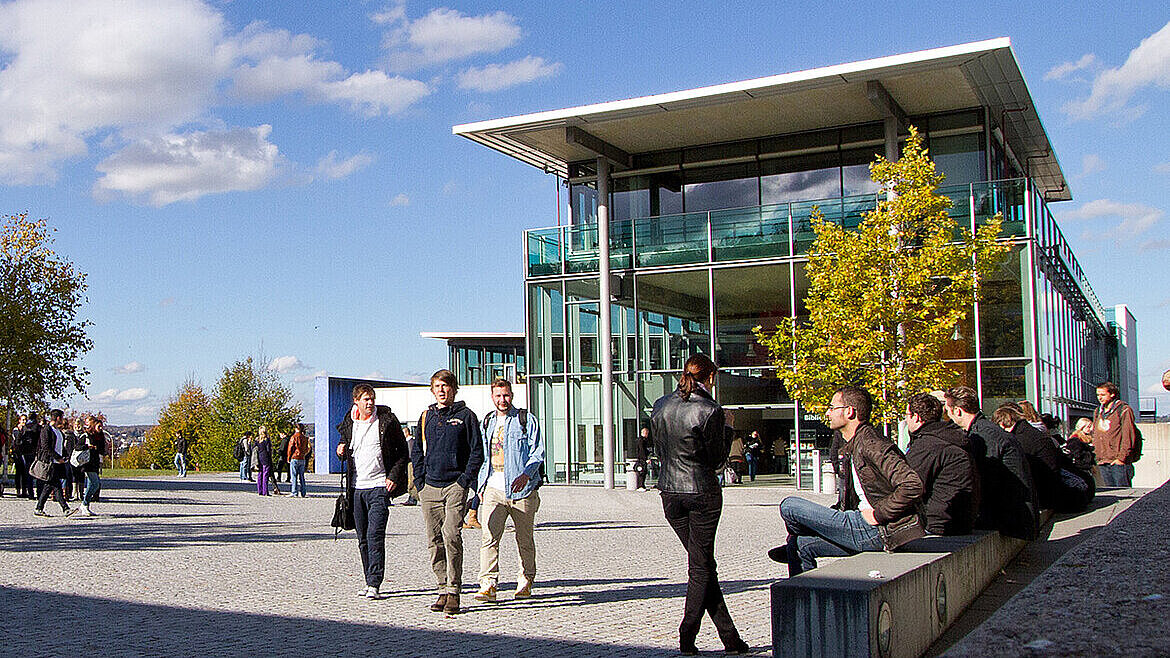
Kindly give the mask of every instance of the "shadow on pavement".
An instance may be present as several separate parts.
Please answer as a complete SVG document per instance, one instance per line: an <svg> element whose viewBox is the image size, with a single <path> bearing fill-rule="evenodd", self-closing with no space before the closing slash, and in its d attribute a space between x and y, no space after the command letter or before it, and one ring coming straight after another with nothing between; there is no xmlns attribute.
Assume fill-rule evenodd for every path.
<svg viewBox="0 0 1170 658"><path fill-rule="evenodd" d="M102 523L102 518L140 518L144 519L213 516L220 515L189 515L165 513L157 515L112 514L96 518L76 517L54 524L39 526L31 529L27 526L10 526L0 528L0 551L90 550L95 551L117 550L132 551L163 550L182 546L256 542L275 543L333 539L332 529L319 524L297 523L271 523L260 528L253 524L232 524L221 521L196 521L161 524ZM393 532L388 537L396 536Z"/></svg>
<svg viewBox="0 0 1170 658"><path fill-rule="evenodd" d="M46 611L25 616L20 633L7 635L5 649L13 655L88 655L121 656L264 655L281 654L290 648L295 655L320 656L548 656L676 655L675 651L662 651L647 647L591 644L562 639L534 638L475 633L472 619L449 619L452 630L430 630L249 613L201 610L109 600L0 586L0 610ZM100 620L118 620L112 624L94 625ZM62 631L80 628L87 630L76 633Z"/></svg>

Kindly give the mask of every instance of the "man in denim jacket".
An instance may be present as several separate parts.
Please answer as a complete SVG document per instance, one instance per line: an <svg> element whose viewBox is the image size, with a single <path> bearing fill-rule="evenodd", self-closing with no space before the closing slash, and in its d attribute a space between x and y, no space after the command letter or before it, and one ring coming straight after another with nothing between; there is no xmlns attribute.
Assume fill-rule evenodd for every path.
<svg viewBox="0 0 1170 658"><path fill-rule="evenodd" d="M480 515L483 525L480 558L480 590L475 596L477 601L494 602L497 596L499 546L508 516L513 519L522 572L519 577L514 598L530 598L536 571L536 553L534 539L534 520L540 502L537 490L542 483L541 469L545 456L545 447L536 418L526 411L512 407L513 391L508 379L499 378L492 383L491 393L496 412L485 419L482 435L483 463L478 476L478 489L482 501Z"/></svg>

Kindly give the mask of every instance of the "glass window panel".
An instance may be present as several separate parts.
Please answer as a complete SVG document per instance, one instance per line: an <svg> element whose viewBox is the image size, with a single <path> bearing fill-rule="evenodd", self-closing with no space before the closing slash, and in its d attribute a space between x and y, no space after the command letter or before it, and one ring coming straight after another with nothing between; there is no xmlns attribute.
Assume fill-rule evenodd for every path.
<svg viewBox="0 0 1170 658"><path fill-rule="evenodd" d="M827 130L786 135L759 140L759 151L761 155L768 154L781 154L789 152L813 149L820 149L831 148L835 152L839 144L840 134L835 128Z"/></svg>
<svg viewBox="0 0 1170 658"><path fill-rule="evenodd" d="M837 151L765 160L761 162L761 201L765 205L801 200L833 198L841 196L840 161Z"/></svg>
<svg viewBox="0 0 1170 658"><path fill-rule="evenodd" d="M719 403L725 405L770 404L791 401L782 381L774 376L774 371L767 369L721 369L717 375L716 386ZM736 430L747 430L743 422L745 413L741 411L735 411Z"/></svg>
<svg viewBox="0 0 1170 658"><path fill-rule="evenodd" d="M1028 381L1031 371L1030 361L984 361L982 365L982 380L983 384L982 399L982 409L989 413L1005 402L1027 399L1028 395Z"/></svg>
<svg viewBox="0 0 1170 658"><path fill-rule="evenodd" d="M756 162L688 170L684 174L684 208L686 212L695 212L760 205L758 171Z"/></svg>
<svg viewBox="0 0 1170 658"><path fill-rule="evenodd" d="M985 181L985 155L981 132L943 137L931 137L929 141L929 153L936 166L936 170L946 175L944 184L950 186Z"/></svg>
<svg viewBox="0 0 1170 658"><path fill-rule="evenodd" d="M563 301L560 282L529 285L528 325L529 351L533 360L533 372L537 374L556 373L564 372L563 347Z"/></svg>
<svg viewBox="0 0 1170 658"><path fill-rule="evenodd" d="M650 216L670 215L683 212L683 190L681 173L677 172L654 174L651 178L651 205Z"/></svg>
<svg viewBox="0 0 1170 658"><path fill-rule="evenodd" d="M650 176L633 176L629 177L616 178L612 179L612 195L611 218L615 220L623 220L653 216L650 201L651 197L650 182Z"/></svg>
<svg viewBox="0 0 1170 658"><path fill-rule="evenodd" d="M536 418L540 419L542 436L545 441L545 454L546 472L554 482L563 483L567 482L568 438L566 434L568 423L566 408L565 385L560 377L556 378L533 377L528 381L532 396L529 403Z"/></svg>
<svg viewBox="0 0 1170 658"><path fill-rule="evenodd" d="M874 146L855 149L843 150L841 154L842 162L842 176L843 196L849 196L876 193L880 188L870 177L869 165L880 155L884 155L884 146Z"/></svg>
<svg viewBox="0 0 1170 658"><path fill-rule="evenodd" d="M642 353L642 369L681 369L687 358L696 353L710 353L709 293L706 270L636 276L636 281L641 330L644 342Z"/></svg>
<svg viewBox="0 0 1170 658"><path fill-rule="evenodd" d="M597 190L595 182L571 184L570 191L571 224L597 224Z"/></svg>
<svg viewBox="0 0 1170 658"><path fill-rule="evenodd" d="M1026 306L1022 292L1021 249L1017 247L1013 249L992 274L981 282L980 319L981 354L985 357L1025 356L1025 337L1023 316Z"/></svg>
<svg viewBox="0 0 1170 658"><path fill-rule="evenodd" d="M721 367L771 365L767 350L758 344L751 329L760 325L766 330L774 330L780 322L791 316L791 296L790 265L775 265L714 270L714 281L717 336L715 361Z"/></svg>

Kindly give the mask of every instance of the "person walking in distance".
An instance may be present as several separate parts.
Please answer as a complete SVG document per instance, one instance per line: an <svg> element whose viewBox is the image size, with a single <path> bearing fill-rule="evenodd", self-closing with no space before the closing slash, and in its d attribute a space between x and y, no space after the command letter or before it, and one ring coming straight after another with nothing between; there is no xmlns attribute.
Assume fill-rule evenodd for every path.
<svg viewBox="0 0 1170 658"><path fill-rule="evenodd" d="M64 433L65 422L63 412L54 408L49 414L49 423L42 428L37 447L35 462L41 462L30 468L30 472L47 464L47 476L41 483L41 489L34 512L35 516L49 516L43 509L50 495L59 503L65 516L71 515L74 511L66 504L61 486L64 461L65 438Z"/></svg>
<svg viewBox="0 0 1170 658"><path fill-rule="evenodd" d="M108 452L105 436L99 419L88 415L83 418L85 430L80 439L81 449L89 450L90 456L81 469L85 479L85 487L81 500L80 513L84 516L95 516L90 507L91 502L95 499L100 489L100 474L103 456Z"/></svg>
<svg viewBox="0 0 1170 658"><path fill-rule="evenodd" d="M253 433L250 431L246 431L239 441L235 453L240 464L240 479L243 481L253 481L252 474L254 447Z"/></svg>
<svg viewBox="0 0 1170 658"><path fill-rule="evenodd" d="M353 501L354 521L365 579L364 597L378 600L385 570L385 536L390 498L402 494L406 487L406 466L409 454L399 421L389 407L375 404L375 391L368 384L359 384L352 389L353 407L337 429L341 437L336 454L345 461L348 493Z"/></svg>
<svg viewBox="0 0 1170 658"><path fill-rule="evenodd" d="M290 433L282 431L278 433L278 441L276 447L275 479L278 483L282 481L282 476L286 481L291 482L291 475L290 466L288 458L288 448L290 440Z"/></svg>
<svg viewBox="0 0 1170 658"><path fill-rule="evenodd" d="M538 489L542 483L541 468L544 462L545 448L537 419L525 409L512 407L513 394L511 382L498 377L490 386L495 411L484 420L482 435L483 464L479 471L477 489L480 493L483 529L480 553L479 591L474 597L479 601L494 602L497 597L499 545L508 517L513 521L521 566L514 598L520 599L531 597L536 571L536 549L534 539L535 516L540 504Z"/></svg>
<svg viewBox="0 0 1170 658"><path fill-rule="evenodd" d="M650 437L650 428L647 426L643 426L640 431L635 447L636 451L635 456L635 462L633 467L635 472L635 483L637 491L646 491L645 484L649 467L650 451L652 447L652 441Z"/></svg>
<svg viewBox="0 0 1170 658"><path fill-rule="evenodd" d="M704 612L709 614L727 653L746 653L751 649L741 638L728 611L718 580L714 550L716 532L722 509L722 493L717 474L725 466L730 448L724 411L714 400L711 393L717 369L709 357L697 353L686 361L676 391L659 398L654 404L651 416L651 435L660 464L658 483L665 518L677 535L687 553L688 563L688 582L683 617L679 627L679 647L684 655L697 655L696 640Z"/></svg>
<svg viewBox="0 0 1170 658"><path fill-rule="evenodd" d="M294 433L288 438L287 457L289 465L293 496L307 497L306 487L305 472L310 449L308 437L304 434L303 424L297 422Z"/></svg>
<svg viewBox="0 0 1170 658"><path fill-rule="evenodd" d="M461 532L468 489L473 486L484 459L479 422L476 416L463 401L455 401L459 382L450 370L435 371L431 378L431 391L436 400L419 418L419 435L410 451L432 566L440 594L430 610L453 615L460 612L460 593L463 568L463 548Z"/></svg>
<svg viewBox="0 0 1170 658"><path fill-rule="evenodd" d="M186 477L187 461L188 443L181 430L177 430L175 434L174 445L174 456L173 460L177 473L177 477Z"/></svg>

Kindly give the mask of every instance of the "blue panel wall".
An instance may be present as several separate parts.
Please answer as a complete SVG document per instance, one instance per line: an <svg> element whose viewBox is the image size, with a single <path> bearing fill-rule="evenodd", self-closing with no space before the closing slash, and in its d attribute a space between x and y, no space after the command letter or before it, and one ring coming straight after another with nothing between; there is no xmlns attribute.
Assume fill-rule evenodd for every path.
<svg viewBox="0 0 1170 658"><path fill-rule="evenodd" d="M375 380L346 378L328 376L315 378L314 420L315 426L315 471L319 473L325 472L321 466L328 463L328 473L339 474L343 471L342 461L336 456L336 449L340 439L337 427L352 407L352 389L356 384L365 383L377 388L389 386L391 382Z"/></svg>

